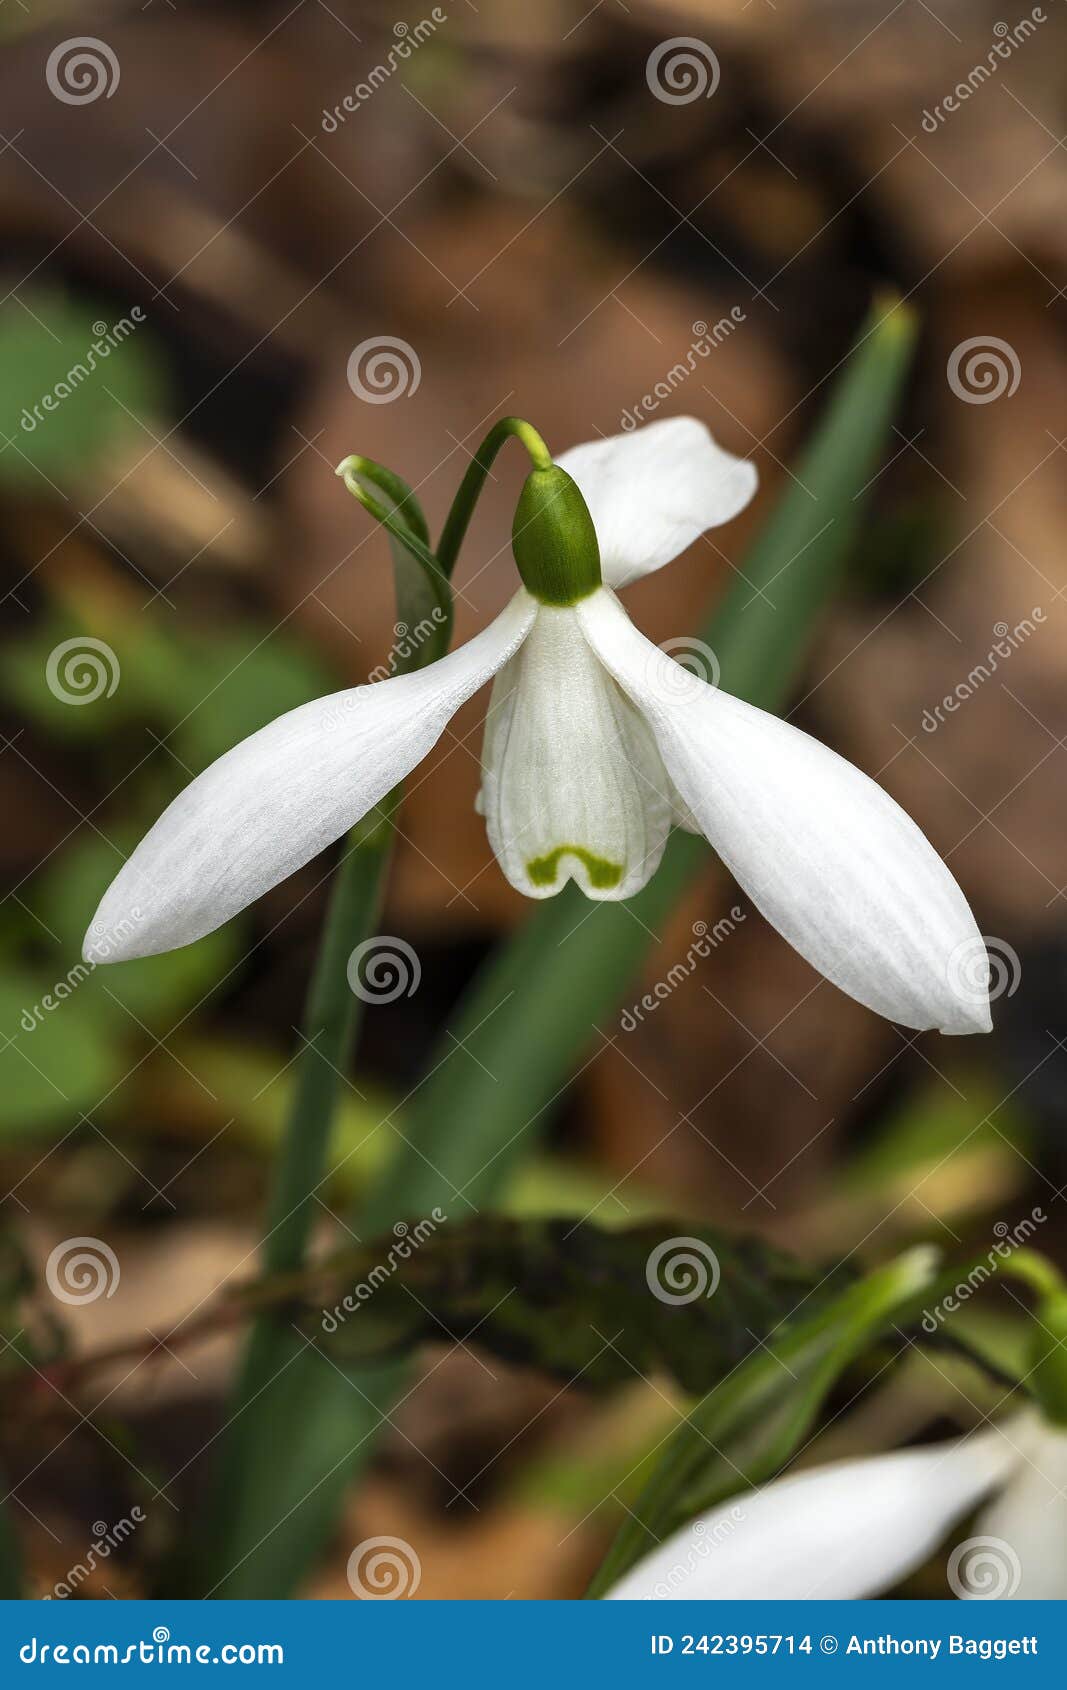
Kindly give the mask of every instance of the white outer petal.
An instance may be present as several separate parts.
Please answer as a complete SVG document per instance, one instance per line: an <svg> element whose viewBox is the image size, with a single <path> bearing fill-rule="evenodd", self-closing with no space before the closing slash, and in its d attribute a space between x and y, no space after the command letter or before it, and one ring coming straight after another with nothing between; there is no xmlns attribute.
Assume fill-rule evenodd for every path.
<svg viewBox="0 0 1067 1690"><path fill-rule="evenodd" d="M638 633L611 594L595 594L575 607L595 651L648 718L671 780L727 867L763 914L818 971L863 1004L901 1024L953 1033L990 1031L987 994L968 987L961 961L982 954L984 947L968 905L954 878L914 822L881 788L841 757L796 728L698 680Z"/></svg>
<svg viewBox="0 0 1067 1690"><path fill-rule="evenodd" d="M611 1599L862 1599L890 1588L926 1559L952 1525L1009 1472L1018 1457L1010 1443L995 1429L964 1440L831 1464L782 1478L755 1492L744 1493L670 1537L608 1592Z"/></svg>
<svg viewBox="0 0 1067 1690"><path fill-rule="evenodd" d="M1002 1491L977 1517L972 1536L997 1540L989 1551L986 1570L995 1588L1017 1599L1067 1600L1067 1430L1046 1424L1033 1412L1008 1428L1019 1453L1017 1467ZM978 1577L981 1559L975 1559L974 1582L980 1594L982 1587ZM996 1542L1006 1545L1007 1554L997 1549Z"/></svg>
<svg viewBox="0 0 1067 1690"><path fill-rule="evenodd" d="M157 953L190 943L213 930L308 861L358 821L429 752L454 713L518 648L534 620L537 606L523 588L493 623L466 644L418 672L332 694L288 712L220 757L174 800L130 857L103 898L85 939L86 960L115 961Z"/></svg>
<svg viewBox="0 0 1067 1690"><path fill-rule="evenodd" d="M522 647L500 672L494 684L483 749L483 784L479 800L492 849L508 881L527 896L541 899L557 894L571 877L589 898L617 900L630 897L647 883L660 861L670 826L672 792L650 731L643 718L590 649L573 608L542 607ZM555 855L569 845L620 871L614 883L598 883L581 857L571 852ZM543 864L541 878L532 878L533 864Z"/></svg>
<svg viewBox="0 0 1067 1690"><path fill-rule="evenodd" d="M727 523L751 501L758 483L756 467L719 447L704 424L689 416L659 420L636 431L573 447L555 459L575 480L590 510L600 547L603 579L610 587L621 587L669 563L708 529Z"/></svg>

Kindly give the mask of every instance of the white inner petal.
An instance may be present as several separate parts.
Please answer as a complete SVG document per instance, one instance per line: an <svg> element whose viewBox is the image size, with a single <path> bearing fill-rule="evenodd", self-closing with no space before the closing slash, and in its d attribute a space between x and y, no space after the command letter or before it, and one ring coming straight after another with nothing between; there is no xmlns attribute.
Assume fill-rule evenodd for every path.
<svg viewBox="0 0 1067 1690"><path fill-rule="evenodd" d="M485 814L490 844L509 882L529 897L552 897L571 877L591 899L629 898L648 881L660 861L670 824L671 787L644 719L590 650L573 609L542 607L524 644L495 680L483 750L483 784L478 807Z"/></svg>

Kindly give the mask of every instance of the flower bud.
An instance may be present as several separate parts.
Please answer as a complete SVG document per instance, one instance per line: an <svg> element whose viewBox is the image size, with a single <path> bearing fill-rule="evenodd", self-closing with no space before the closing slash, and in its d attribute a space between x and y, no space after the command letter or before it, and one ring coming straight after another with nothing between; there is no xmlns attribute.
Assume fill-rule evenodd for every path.
<svg viewBox="0 0 1067 1690"><path fill-rule="evenodd" d="M570 606L597 590L602 584L599 547L593 522L578 486L566 471L555 465L533 470L524 484L514 518L512 536L514 556L523 582L530 593L545 605Z"/></svg>

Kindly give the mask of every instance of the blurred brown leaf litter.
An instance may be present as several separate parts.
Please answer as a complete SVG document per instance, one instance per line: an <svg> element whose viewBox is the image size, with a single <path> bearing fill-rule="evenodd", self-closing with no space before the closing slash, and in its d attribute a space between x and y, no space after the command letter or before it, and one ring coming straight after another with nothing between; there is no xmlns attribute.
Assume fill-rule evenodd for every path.
<svg viewBox="0 0 1067 1690"><path fill-rule="evenodd" d="M755 510L631 592L634 619L656 641L686 634L738 565L875 290L894 285L922 312L921 361L840 602L825 627L793 718L881 779L948 858L984 928L1018 952L1053 1041L1063 1036L1063 832L1054 806L1067 723L1063 534L1064 283L1063 18L1059 10L931 135L922 121L989 51L1001 13L987 3L808 0L785 11L756 2L463 7L333 133L322 122L395 40L395 7L231 4L51 6L48 18L2 14L3 345L72 338L141 309L146 320L106 371L111 400L57 466L18 422L40 388L4 400L3 513L5 1032L67 968L116 844L129 844L184 780L244 733L315 692L364 680L396 638L387 549L331 473L346 452L366 451L417 486L435 532L470 454L496 415L528 415L555 448L614 431L712 323L744 316L663 407L700 415L731 450L757 459L763 490ZM908 1138L918 1117L928 1128L929 1179L904 1224L982 1238L1006 1198L1021 1211L1062 1180L1062 1053L1054 1049L1003 1117L994 1106L1038 1061L1013 997L977 1057L903 1035L833 991L749 911L698 976L626 1033L614 1024L564 1099L530 1205L550 1209L576 1190L603 1221L660 1208L758 1232L813 1257L884 1239L872 1189L924 1160ZM265 1179L324 900L323 865L311 864L174 972L86 982L49 1058L61 1087L11 1095L2 1123L6 1225L41 1271L55 1237L102 1232L124 1264L119 1293L77 1310L77 1353L171 1327L254 1261ZM435 1346L309 1594L345 1597L348 1542L388 1530L420 1544L425 1596L575 1595L600 1554L631 1472L674 1419L678 1393L639 1385L603 1404L478 1351ZM78 1401L58 1452L51 1413L6 1415L5 1459L38 1594L62 1578L95 1522L144 1506L149 1526L84 1594L136 1595L150 1584L204 1478L196 1454L212 1439L234 1346L223 1337L178 1358L161 1350L78 1427L100 1394ZM370 1016L341 1134L361 1146L380 1099L404 1096L440 1021L492 941L525 913L495 867L476 813L478 698L410 786L383 922L418 947L424 989ZM519 469L503 457L478 512L458 578L457 640L500 608L515 581L507 540ZM123 681L90 712L39 701L43 656L67 633L88 632L123 652ZM121 62L121 95L78 106L49 97L43 62L67 29L103 36ZM707 40L721 67L715 97L673 106L650 97L645 61L668 34ZM422 377L399 404L361 404L345 375L354 346L385 333L415 347ZM714 865L663 933L634 1001L738 895ZM959 395L945 374L955 347L991 337L1008 344L1021 378L989 404ZM973 1083L993 1122L972 1139L951 1112ZM972 673L998 639L1042 613L987 680ZM387 1147L372 1141L343 1176L357 1191ZM321 1244L344 1242L324 1207Z"/></svg>

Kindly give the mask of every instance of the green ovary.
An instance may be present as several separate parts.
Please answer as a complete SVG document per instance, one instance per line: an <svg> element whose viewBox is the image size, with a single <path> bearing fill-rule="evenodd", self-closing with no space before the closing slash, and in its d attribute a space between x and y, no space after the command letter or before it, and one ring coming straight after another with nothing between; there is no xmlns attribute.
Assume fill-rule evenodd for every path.
<svg viewBox="0 0 1067 1690"><path fill-rule="evenodd" d="M580 860L587 870L590 883L596 889L605 890L618 884L623 874L622 866L597 856L581 846L564 844L544 855L528 861L525 868L534 885L544 886L553 884L557 879L561 857L569 855Z"/></svg>

